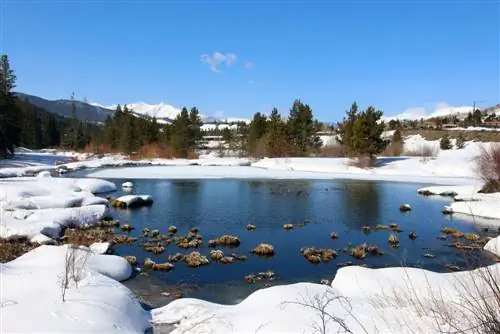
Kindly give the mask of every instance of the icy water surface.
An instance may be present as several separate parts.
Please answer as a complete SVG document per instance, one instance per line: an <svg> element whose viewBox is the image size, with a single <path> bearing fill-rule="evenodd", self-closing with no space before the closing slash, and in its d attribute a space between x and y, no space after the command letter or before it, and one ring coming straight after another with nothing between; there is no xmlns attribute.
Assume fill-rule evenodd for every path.
<svg viewBox="0 0 500 334"><path fill-rule="evenodd" d="M208 240L224 234L237 235L242 243L237 249L220 248L227 254L234 253L248 255L248 261L226 264L212 263L194 270L180 261L170 273L144 270L148 275L138 275L126 284L150 303L160 305L165 291L180 291L185 296L203 298L214 302L236 303L267 283L280 284L307 281L319 283L321 279L333 279L340 263L348 261L373 267L398 266L402 263L441 272L448 271L446 263L466 267L463 253L448 245L454 239L441 240L437 238L443 226L455 227L463 232L486 233L483 228L456 217L442 215L441 209L450 199L425 198L416 194L416 189L426 185L397 183L343 180L325 181L278 181L219 180L179 181L142 179L112 180L119 187L124 181L133 181L136 194L151 194L155 201L151 207L133 210L113 210L112 215L123 223L128 222L136 228L130 234L139 238L142 228L157 229L166 234L169 225L176 225L180 234L187 234L190 228L197 227L205 242L198 250L209 258ZM122 255L135 255L141 263L147 256L159 263L166 262L169 254L189 252L174 245L166 246L165 253L158 255L144 252L140 239L136 244L115 246L115 253ZM340 256L327 263L311 264L300 254L300 247L335 248ZM400 241L400 248L391 248L386 241L392 230L373 231L367 234L361 230L361 226L398 223L404 232L397 233ZM386 254L382 256L369 255L363 260L353 259L345 249L364 243L379 245ZM268 270L276 271L277 281L246 284L243 276ZM254 256L248 252L261 242L271 243L275 248L275 256L265 259ZM487 252L475 252L474 256L477 263L485 264L494 261ZM285 231L282 224L295 223L310 222L303 227ZM408 202L414 210L407 213L400 212L399 205ZM247 231L246 224L256 224L256 231ZM330 239L330 232L338 232L338 240ZM407 235L416 231L417 239L412 241ZM434 258L423 257L425 253L433 254ZM120 191L112 196L122 195Z"/></svg>

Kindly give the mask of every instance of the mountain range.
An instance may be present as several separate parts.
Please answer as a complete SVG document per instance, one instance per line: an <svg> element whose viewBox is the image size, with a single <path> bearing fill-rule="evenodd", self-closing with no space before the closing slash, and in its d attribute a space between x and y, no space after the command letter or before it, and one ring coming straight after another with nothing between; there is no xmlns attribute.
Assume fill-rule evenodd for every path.
<svg viewBox="0 0 500 334"><path fill-rule="evenodd" d="M456 115L460 118L464 118L474 108L471 106L454 107L443 104L438 104L433 111L429 112L424 108L410 108L397 115L391 116L383 116L382 120L386 121L393 120L411 120L426 119L451 115ZM133 111L137 116L156 117L159 123L171 123L181 110L162 102L158 104L149 104L140 102L127 104L127 107ZM107 117L112 115L116 109L117 105L106 106L96 103L87 103L80 101L76 101L76 116L80 119L95 123L103 123ZM71 117L71 100L67 99L49 100L36 96L23 93L17 93L20 98L28 100L31 104L64 117ZM236 118L226 118L204 115L200 115L202 122L206 124L221 123L231 123L242 122L249 123L250 119ZM486 108L481 108L485 114L500 113L500 103L494 106Z"/></svg>
<svg viewBox="0 0 500 334"><path fill-rule="evenodd" d="M443 117L448 116L457 116L458 119L464 119L469 113L473 111L473 106L463 106L457 107L449 106L445 104L438 104L434 109L434 110L428 113L425 108L411 108L407 109L401 113L393 116L383 116L382 120L386 122L392 120L406 120L410 121L423 119L425 120L433 118ZM495 113L498 114L500 111L500 104L486 108L479 108L483 113L487 115Z"/></svg>
<svg viewBox="0 0 500 334"><path fill-rule="evenodd" d="M155 117L157 118L158 123L171 123L181 110L165 103L161 103L153 105L141 102L126 104L131 111L138 116ZM80 101L75 101L76 109L76 118L96 123L103 123L108 116L112 116L118 105L105 106L97 103L87 103ZM71 117L71 100L67 99L50 100L24 93L17 93L20 99L26 100L36 106L64 117ZM226 123L242 121L243 122L251 121L247 119L229 118L222 118L205 115L200 115L202 122L206 124L215 123Z"/></svg>

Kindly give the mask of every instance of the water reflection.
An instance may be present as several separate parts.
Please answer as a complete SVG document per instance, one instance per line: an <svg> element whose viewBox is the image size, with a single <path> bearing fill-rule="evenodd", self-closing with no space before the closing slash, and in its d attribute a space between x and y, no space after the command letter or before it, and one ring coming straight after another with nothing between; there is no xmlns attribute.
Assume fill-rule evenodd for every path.
<svg viewBox="0 0 500 334"><path fill-rule="evenodd" d="M192 226L198 227L205 243L196 250L207 256L209 252L206 241L223 234L231 234L239 237L242 244L235 250L222 249L227 256L233 252L250 256L248 260L227 265L214 263L195 269L189 268L183 263L176 263L173 272L148 272L166 285L181 282L199 287L196 292L186 293L193 296L201 295L210 300L222 296L217 288L226 289L226 285L238 285L234 296L246 295L258 287L244 282L243 276L272 269L278 276L277 284L311 281L318 282L323 278L332 278L338 268L338 263L350 261L375 267L399 266L402 260L411 265L418 265L438 271L448 271L443 265L451 263L463 265L463 256L455 249L448 246L449 240L438 240L443 225L457 228L465 233L478 231L475 226L456 217L445 217L441 214L442 202L417 196L415 190L425 185L411 185L377 182L355 181L268 181L215 180L169 181L165 180L133 180L136 193L151 194L156 202L151 207L141 210L120 210L114 213L116 218L129 221L136 229L129 234L140 237L141 228L158 229L164 234L168 225L175 224L179 230L178 234L186 234ZM157 262L164 262L168 255L188 252L174 245L167 245L163 254L156 255L147 252L138 244L115 246L115 252L120 255L135 255L140 262L149 257ZM300 247L335 248L339 253L339 257L329 262L313 265L305 260L300 253ZM393 221L399 223L405 232L398 234L401 247L394 249L389 247L386 240L392 231L380 231L364 234L359 227L365 225L386 224ZM364 242L380 246L386 255L377 257L369 256L363 260L356 260L342 250ZM249 254L249 250L262 242L269 242L275 247L276 255L269 259L261 259ZM300 223L307 219L313 222L289 231L282 229L285 223ZM407 214L402 214L398 209L400 203L411 203L413 210ZM257 226L256 231L248 232L245 226L250 223ZM415 241L407 237L411 230L419 235ZM329 234L334 231L339 233L338 240L331 240ZM423 253L433 253L436 258L424 258ZM124 180L113 180L118 186Z"/></svg>
<svg viewBox="0 0 500 334"><path fill-rule="evenodd" d="M377 224L380 214L380 198L379 185L374 182L341 182L343 185L343 193L339 198L342 204L341 206L342 220L347 224L348 228L357 229L359 230L364 225L374 226Z"/></svg>

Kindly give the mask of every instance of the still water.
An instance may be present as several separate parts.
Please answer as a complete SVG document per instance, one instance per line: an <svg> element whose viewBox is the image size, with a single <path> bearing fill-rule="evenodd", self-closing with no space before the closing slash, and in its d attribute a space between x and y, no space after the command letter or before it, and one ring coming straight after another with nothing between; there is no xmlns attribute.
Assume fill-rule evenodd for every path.
<svg viewBox="0 0 500 334"><path fill-rule="evenodd" d="M212 263L198 268L190 268L182 262L175 263L175 268L170 272L163 272L143 270L148 275L138 275L126 284L150 303L160 302L162 292L174 287L180 289L185 296L203 298L216 302L235 303L265 284L283 284L303 281L318 282L322 279L333 279L339 267L337 263L349 261L375 268L405 264L442 272L447 271L446 263L466 267L464 253L448 245L454 239L441 240L437 238L444 226L457 228L464 233L487 234L482 227L456 217L442 215L441 209L451 199L422 197L416 194L416 189L427 185L384 182L343 180L315 181L296 181L200 180L178 181L151 179L112 179L119 188L124 181L133 181L135 194L151 194L155 201L151 207L133 210L113 210L112 215L123 223L129 223L136 228L130 234L139 238L142 228L157 229L166 234L169 225L176 225L179 235L185 235L193 226L198 228L204 242L198 250L209 258L208 240L224 234L239 236L242 245L232 250L221 248L226 254L235 253L247 255L248 261L226 264ZM163 254L156 255L143 251L140 240L132 245L117 245L114 253L121 255L135 255L140 263L147 257L159 263L167 261L168 255L189 252L173 244L168 246ZM314 265L305 260L299 249L310 246L320 248L332 248L338 251L338 257L330 262ZM399 248L391 248L387 242L391 229L363 233L361 226L398 223L404 232L396 233L400 241ZM368 256L363 261L352 258L346 250L364 242L381 247L385 254L381 256ZM243 276L272 269L278 277L275 281L249 284L244 281ZM276 254L270 258L259 258L248 252L261 242L273 244ZM475 252L473 256L475 265L494 262L487 252ZM295 223L312 222L303 227L285 231L282 224ZM404 203L411 204L413 211L406 213L400 212L399 206ZM256 231L247 231L246 224L255 224ZM330 239L330 232L338 232L338 240ZM418 234L415 241L407 236L411 232ZM431 253L435 258L425 258L424 253ZM112 196L125 194L121 189Z"/></svg>

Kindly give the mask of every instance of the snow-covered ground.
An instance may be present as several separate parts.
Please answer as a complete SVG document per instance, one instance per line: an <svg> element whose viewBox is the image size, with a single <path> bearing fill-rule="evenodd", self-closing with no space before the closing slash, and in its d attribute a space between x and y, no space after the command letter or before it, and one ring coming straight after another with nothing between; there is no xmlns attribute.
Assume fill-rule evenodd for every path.
<svg viewBox="0 0 500 334"><path fill-rule="evenodd" d="M49 177L14 178L0 179L0 237L5 238L11 238L26 237L32 240L44 240L48 242L52 238L59 235L61 228L70 225L88 226L99 222L105 215L107 211L107 201L93 194L116 190L115 184L108 181L88 178L77 179Z"/></svg>
<svg viewBox="0 0 500 334"><path fill-rule="evenodd" d="M466 272L440 274L416 268L394 268L370 269L356 266L341 268L330 286L308 283L301 283L267 288L255 292L237 305L221 305L195 299L182 299L174 301L168 305L152 311L152 322L177 324L176 333L342 333L348 329L353 333L443 333L462 329L471 328L478 324L477 319L467 307L481 296L491 296L491 291L485 283L489 272L495 279L499 278L500 265L496 264L486 268ZM475 311L481 310L480 303L475 303ZM496 305L494 301L489 305Z"/></svg>
<svg viewBox="0 0 500 334"><path fill-rule="evenodd" d="M8 263L0 264L0 277L2 284L2 292L0 296L0 333L142 333L150 326L150 314L144 310L134 295L117 280L129 279L133 269L124 258L111 255L100 255L85 247L80 247L74 251L74 270L70 273L75 273L74 278L67 279L68 287L63 301L62 294L66 273L67 254L71 254L68 245L62 246L41 246Z"/></svg>
<svg viewBox="0 0 500 334"><path fill-rule="evenodd" d="M360 267L347 267L339 270L331 286L303 283L268 288L257 291L237 305L227 306L194 299L181 299L147 313L129 290L117 281L130 277L131 268L123 258L102 254L108 245L98 244L77 250L76 261L78 283L70 284L63 302L60 288L69 246L42 246L13 261L1 265L0 278L2 285L0 319L1 332L56 332L143 333L151 324L174 324L176 333L292 333L313 332L316 325L321 325L321 315L311 307L327 303L326 312L340 318L353 333L436 333L440 324L442 333L450 329L445 322L436 322L434 310L439 306L446 306L455 325L462 326L474 324L474 318L462 308L464 296L477 300L478 294L487 294L484 284L479 284L480 290L476 290L479 270L459 273L440 274L414 268L369 269ZM171 178L202 177L273 178L353 178L429 182L462 186L431 187L426 190L437 194L454 192L458 199L467 200L452 203L453 212L471 213L493 218L500 210L500 196L476 194L481 182L475 177L473 157L479 153L479 143L468 143L464 149L440 152L436 158L425 161L418 157L381 158L373 169L356 168L346 159L300 158L264 159L247 166L251 161L247 159L203 157L196 160L158 160L140 162L157 165L138 168L105 168L92 172L92 176L128 178L152 177ZM26 236L33 241L48 242L67 224L91 225L98 222L106 213L105 201L94 194L116 190L114 184L100 179L86 178L77 179L52 177L47 172L37 177L9 178L0 179L1 236L11 238ZM118 156L67 163L67 168L119 167L134 163ZM25 156L35 162L37 157L53 154L28 152L19 155L18 161L22 167L11 167L5 175L21 175L18 170L27 167L21 163ZM407 146L436 145L415 137L407 141ZM500 255L498 237L487 244L486 249ZM328 332L337 332L340 324L327 320L325 325ZM33 163L30 167L49 170L55 166ZM497 279L500 265L487 267ZM195 161L199 166L190 166Z"/></svg>

